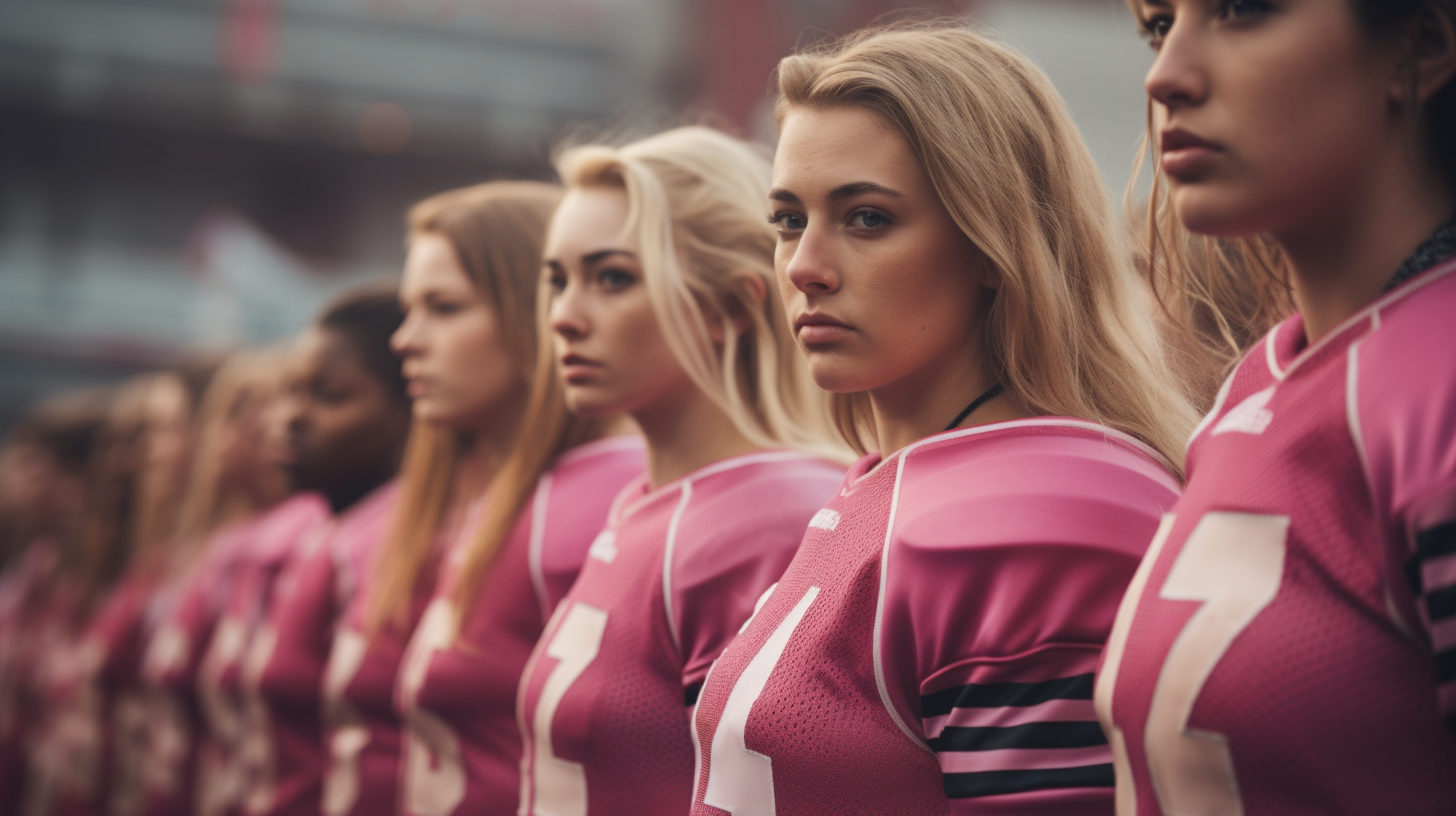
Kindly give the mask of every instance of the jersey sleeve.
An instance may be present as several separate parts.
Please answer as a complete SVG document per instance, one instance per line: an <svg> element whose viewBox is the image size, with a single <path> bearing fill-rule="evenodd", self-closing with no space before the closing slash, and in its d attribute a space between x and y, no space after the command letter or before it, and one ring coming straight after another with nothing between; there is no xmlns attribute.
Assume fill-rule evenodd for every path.
<svg viewBox="0 0 1456 816"><path fill-rule="evenodd" d="M1400 312L1383 317L1383 325L1350 351L1347 401L1351 431L1363 456L1377 517L1385 524L1387 588L1394 615L1431 654L1436 674L1439 712L1448 727L1456 733L1456 347L1450 342L1449 317L1456 304L1456 274L1449 274L1425 292L1414 293L1399 305Z"/></svg>
<svg viewBox="0 0 1456 816"><path fill-rule="evenodd" d="M926 745L937 756L952 814L1002 814L1111 812L1114 778L1111 753L1093 707L1094 675L1122 596L1161 517L1176 499L1176 483L1157 466L1127 456L1105 455L1105 447L1087 454L1047 456L1028 451L1003 467L946 470L920 479L912 459L902 480L897 521L887 550L877 666L885 705L910 736Z"/></svg>
<svg viewBox="0 0 1456 816"><path fill-rule="evenodd" d="M691 493L680 499L682 516L668 554L672 567L665 576L664 599L669 625L682 658L685 705L693 704L710 667L751 614L763 593L779 579L797 550L811 517L832 498L842 479L842 473L816 463L811 466L790 465L772 477L760 479L694 507Z"/></svg>

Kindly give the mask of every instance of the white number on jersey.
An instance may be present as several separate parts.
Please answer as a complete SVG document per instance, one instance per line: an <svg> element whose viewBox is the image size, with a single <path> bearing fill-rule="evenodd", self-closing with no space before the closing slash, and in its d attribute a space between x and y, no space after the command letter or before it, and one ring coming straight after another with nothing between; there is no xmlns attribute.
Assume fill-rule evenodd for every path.
<svg viewBox="0 0 1456 816"><path fill-rule="evenodd" d="M368 641L359 631L344 627L337 634L331 648L324 681L324 705L326 734L327 764L324 781L323 811L326 816L340 816L352 810L357 802L360 784L359 754L369 742L369 732L360 715L344 697L346 689L357 673L367 652Z"/></svg>
<svg viewBox="0 0 1456 816"><path fill-rule="evenodd" d="M545 656L558 660L545 681L531 723L534 807L531 812L537 816L587 816L587 797L585 770L581 764L556 758L552 741L552 726L558 708L569 689L597 656L607 624L607 612L576 602L566 613L545 651Z"/></svg>
<svg viewBox="0 0 1456 816"><path fill-rule="evenodd" d="M1163 812L1215 816L1241 816L1243 810L1227 740L1220 734L1188 728L1188 719L1206 681L1235 638L1273 601L1281 583L1289 521L1288 517L1210 511L1195 526L1158 594L1163 599L1203 601L1171 646L1154 688L1145 737L1145 749L1155 790ZM1099 715L1109 723L1117 674L1139 598L1172 526L1173 516L1166 517L1122 605L1108 646L1106 662L1096 695ZM1121 730L1114 728L1111 737L1118 777L1118 815L1135 816L1130 764Z"/></svg>
<svg viewBox="0 0 1456 816"><path fill-rule="evenodd" d="M405 799L409 813L421 816L447 816L465 799L466 781L459 738L444 721L418 704L418 696L434 651L449 648L454 636L454 608L448 600L441 598L433 601L422 618L405 656L400 680L405 713Z"/></svg>
<svg viewBox="0 0 1456 816"><path fill-rule="evenodd" d="M810 587L743 670L728 697L712 742L709 773L705 794L705 803L740 816L774 816L775 802L771 758L746 747L745 736L747 719L783 654L790 639L819 593L819 587Z"/></svg>

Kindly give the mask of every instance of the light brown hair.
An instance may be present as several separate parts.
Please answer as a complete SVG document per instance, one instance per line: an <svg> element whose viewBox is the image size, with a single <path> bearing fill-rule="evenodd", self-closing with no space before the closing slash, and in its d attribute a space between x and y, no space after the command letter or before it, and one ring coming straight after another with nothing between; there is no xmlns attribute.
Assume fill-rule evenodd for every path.
<svg viewBox="0 0 1456 816"><path fill-rule="evenodd" d="M535 319L541 254L547 225L562 193L557 185L524 181L495 181L441 193L417 203L407 215L409 241L423 234L445 237L455 253L460 266L499 321L502 340L516 364L524 390L536 364L538 340ZM398 504L376 561L373 595L367 600L366 624L373 633L388 627L407 627L412 603L433 579L438 556L437 538L442 535L461 457L472 441L467 432L435 426L417 419L413 424L402 463ZM467 570L482 575L494 553L474 545L466 556ZM492 483L492 505L498 503Z"/></svg>
<svg viewBox="0 0 1456 816"><path fill-rule="evenodd" d="M1072 416L1101 423L1145 441L1181 473L1183 444L1197 417L1164 360L1149 298L1134 269L1125 236L1112 217L1101 178L1064 105L1045 75L1021 54L976 32L942 23L922 23L861 31L840 41L785 58L778 67L778 119L794 108L862 107L881 115L906 139L954 221L988 261L999 279L984 330L990 370L1020 403L1039 414ZM862 451L873 434L866 394L835 395L836 420L845 438Z"/></svg>

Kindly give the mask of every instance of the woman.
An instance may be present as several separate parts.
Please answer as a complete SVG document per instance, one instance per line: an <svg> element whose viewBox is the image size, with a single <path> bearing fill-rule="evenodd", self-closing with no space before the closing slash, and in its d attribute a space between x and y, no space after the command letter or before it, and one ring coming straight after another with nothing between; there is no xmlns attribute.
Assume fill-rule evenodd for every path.
<svg viewBox="0 0 1456 816"><path fill-rule="evenodd" d="M155 816L192 813L200 720L196 684L201 657L218 617L233 566L267 511L283 497L281 474L266 454L264 412L277 395L279 354L241 351L228 359L214 377L200 405L198 439L189 484L180 507L177 539L159 589L150 606L141 669L145 690L145 746L134 750L142 789L139 812Z"/></svg>
<svg viewBox="0 0 1456 816"><path fill-rule="evenodd" d="M320 810L325 751L322 742L321 689L340 597L334 555L361 540L378 541L394 508L398 490L396 475L408 430L411 408L404 377L388 343L404 317L392 288L372 287L351 292L337 300L299 340L297 367L289 376L277 417L286 430L285 461L296 488L318 491L328 503L329 520L293 546L282 562L243 651L239 675L246 711L239 759L242 772L242 812L251 816L316 816Z"/></svg>
<svg viewBox="0 0 1456 816"><path fill-rule="evenodd" d="M693 717L701 757L693 813L1089 813L1111 807L1111 756L1091 708L1092 679L1116 606L1161 515L1178 495L1172 463L1193 415L1161 359L1151 316L1090 157L1048 79L1016 52L965 29L926 27L863 32L829 49L788 57L778 66L780 141L768 205L779 234L776 265L779 288L815 381L835 395L842 430L869 454L852 466L837 497L812 522L798 554L754 618L717 663Z"/></svg>
<svg viewBox="0 0 1456 816"><path fill-rule="evenodd" d="M1133 4L1157 54L1146 79L1157 135L1164 245L1184 232L1240 241L1288 287L1299 312L1272 329L1235 368L1188 448L1188 488L1157 537L1123 604L1097 689L1097 707L1116 750L1121 813L1435 814L1456 812L1456 642L1452 532L1456 513L1456 364L1449 317L1456 306L1456 83L1456 2L1346 0L1238 3L1170 1Z"/></svg>
<svg viewBox="0 0 1456 816"><path fill-rule="evenodd" d="M834 453L822 400L795 355L782 307L770 294L772 236L759 208L768 187L769 160L754 147L707 128L681 128L620 147L584 145L562 153L556 165L568 191L548 233L544 267L551 292L548 320L567 407L580 416L631 415L646 437L648 471L618 495L578 579L557 608L523 676L518 716L525 736L520 813L679 814L690 804L693 756L687 716L709 666L789 560L811 516L832 494L843 470L809 451Z"/></svg>
<svg viewBox="0 0 1456 816"><path fill-rule="evenodd" d="M536 322L541 251L548 222L561 194L555 185L497 182L429 198L411 212L411 253L401 291L410 316L394 340L419 391L415 404L418 421L467 428L488 453L489 486L451 550L428 609L409 644L404 661L367 658L382 653L376 633L362 662L363 635L346 631L335 646L335 657L350 653L345 638L355 638L352 678L344 671L341 703L356 712L356 726L334 732L336 748L358 733L357 756L349 765L335 752L337 776L357 804L348 813L393 813L396 778L389 772L401 766L397 706L404 723L402 812L409 814L515 814L519 787L520 737L515 718L516 689L526 661L557 601L571 585L617 491L644 469L639 436L603 437L621 423L567 416L548 343L539 343ZM363 619L384 607L382 595L360 605ZM529 400L522 402L527 378L532 378ZM379 560L381 579L389 562Z"/></svg>

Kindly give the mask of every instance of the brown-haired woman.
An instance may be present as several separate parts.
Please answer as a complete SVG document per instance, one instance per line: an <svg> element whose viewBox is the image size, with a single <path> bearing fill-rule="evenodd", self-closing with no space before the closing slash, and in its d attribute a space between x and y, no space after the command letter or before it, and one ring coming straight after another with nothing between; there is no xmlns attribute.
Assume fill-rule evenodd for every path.
<svg viewBox="0 0 1456 816"><path fill-rule="evenodd" d="M1097 686L1097 708L1115 751L1120 814L1446 814L1456 812L1456 342L1456 27L1456 1L1439 0L1136 0L1130 3L1157 55L1146 78L1158 172L1159 248L1177 245L1189 233L1241 245L1240 261L1261 263L1274 277L1260 305L1294 303L1299 312L1271 329L1235 367L1187 448L1188 488L1166 519L1123 603ZM1183 290L1210 291L1241 279L1212 264L1208 282L1187 276Z"/></svg>
<svg viewBox="0 0 1456 816"><path fill-rule="evenodd" d="M409 251L399 294L407 316L394 338L414 400L414 425L401 479L401 499L388 535L376 550L358 547L342 554L341 571L351 590L330 657L326 680L328 767L323 812L355 815L430 811L483 784L491 785L486 801L496 803L515 795L514 781L496 785L501 770L514 774L515 757L509 753L486 773L461 757L459 742L482 739L469 730L458 737L419 702L421 676L442 662L468 675L465 699L472 710L499 711L484 739L511 743L515 681L542 624L549 597L534 597L541 573L528 570L524 550L508 536L541 477L565 450L603 435L603 424L568 421L554 392L531 391L537 365L536 298L541 246L547 222L561 194L555 186L532 182L492 182L436 195L417 204L409 214ZM622 481L641 469L631 441L599 443L595 455L573 453L610 468L626 466ZM553 580L570 584L595 527L551 574ZM482 533L470 534L482 512L479 501L489 496ZM470 623L457 644L458 622L468 616ZM441 560L449 560L443 583L437 581ZM603 486L609 496L620 483ZM432 590L437 598L425 614Z"/></svg>

